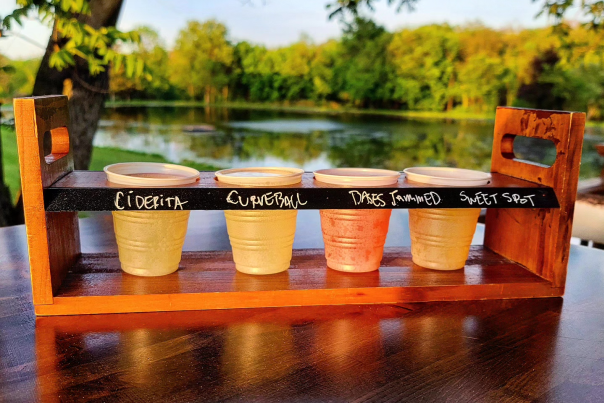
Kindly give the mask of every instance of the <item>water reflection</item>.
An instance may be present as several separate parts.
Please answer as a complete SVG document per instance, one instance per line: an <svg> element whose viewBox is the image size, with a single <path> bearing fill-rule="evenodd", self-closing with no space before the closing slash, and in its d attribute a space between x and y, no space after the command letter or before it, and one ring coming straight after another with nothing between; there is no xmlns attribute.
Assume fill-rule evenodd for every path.
<svg viewBox="0 0 604 403"><path fill-rule="evenodd" d="M174 162L193 161L223 167L286 165L311 170L329 167L364 166L401 170L407 167L421 165L457 167L489 171L492 141L493 123L466 120L462 122L407 120L384 117L341 115L332 116L299 114L273 111L259 111L238 109L149 107L151 108L120 108L108 109L100 125L95 141L96 146L115 147L160 154ZM581 170L581 177L596 177L602 168L602 160L595 151L594 144L604 141L604 128L587 128ZM521 146L516 149L519 158L552 163L551 151L538 147ZM209 123L218 129L212 133L185 133L182 126Z"/></svg>

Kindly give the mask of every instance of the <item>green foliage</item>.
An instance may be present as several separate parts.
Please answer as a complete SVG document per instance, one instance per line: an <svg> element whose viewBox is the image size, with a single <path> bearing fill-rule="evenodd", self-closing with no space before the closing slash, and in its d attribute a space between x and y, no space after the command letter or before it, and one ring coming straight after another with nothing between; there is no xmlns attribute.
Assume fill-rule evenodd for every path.
<svg viewBox="0 0 604 403"><path fill-rule="evenodd" d="M396 71L396 80L395 97L406 105L409 109L430 110L443 110L450 97L454 96L452 85L455 79L455 63L460 59L460 44L459 35L450 27L446 25L431 25L412 30L407 29L395 33L389 46L389 52Z"/></svg>
<svg viewBox="0 0 604 403"><path fill-rule="evenodd" d="M186 28L180 31L172 56L171 75L175 84L186 90L190 98L195 98L203 93L209 99L217 89L221 90L229 83L228 70L233 60L233 48L227 40L227 30L224 25L214 20L210 20L203 23L192 21L188 22Z"/></svg>
<svg viewBox="0 0 604 403"><path fill-rule="evenodd" d="M600 28L603 21L604 13L604 1L600 0L582 0L578 1L572 0L531 0L534 2L543 2L542 10L540 11L538 15L546 14L554 18L556 22L556 28L564 32L568 31L568 26L564 24L564 17L569 8L576 6L581 10L583 16L589 18L589 22L583 24L588 27L597 29Z"/></svg>
<svg viewBox="0 0 604 403"><path fill-rule="evenodd" d="M12 61L1 55L0 56L0 66L4 66L0 70L0 99L8 99L19 96L27 96L31 94L33 87L37 70L41 61L36 59L26 60L20 60Z"/></svg>
<svg viewBox="0 0 604 403"><path fill-rule="evenodd" d="M497 105L552 107L586 111L591 120L604 119L604 32L578 26L569 30L565 36L553 35L551 28L524 30L494 30L475 23L459 27L445 25L431 25L389 33L382 27L366 19L356 18L345 27L342 39L316 44L304 37L289 46L272 49L244 42L230 43L226 26L216 21L191 22L180 32L175 49L168 52L157 33L147 26L135 30L139 41L132 46L115 48L115 53L136 62L129 66L115 61L112 70L111 91L116 99L187 99L209 102L264 102L303 106L373 108L470 114L490 114ZM130 77L142 64L154 80Z"/></svg>
<svg viewBox="0 0 604 403"><path fill-rule="evenodd" d="M382 27L369 20L356 17L354 22L346 26L341 43L341 51L335 67L336 73L336 87L339 91L341 99L350 101L356 105L366 105L374 106L386 104L392 98L392 87L390 79L392 67L388 60L389 56L387 50L388 46L391 41L391 35Z"/></svg>
<svg viewBox="0 0 604 403"><path fill-rule="evenodd" d="M2 147L1 151L2 155L1 161L3 164L4 178L0 178L8 187L13 198L15 198L20 187L20 179L18 157L16 135L13 127L5 125L1 125L0 128L1 141Z"/></svg>
<svg viewBox="0 0 604 403"><path fill-rule="evenodd" d="M174 99L179 96L177 89L171 85L169 78L169 53L156 31L149 27L143 26L135 29L140 39L138 42L131 46L126 57L136 61L129 66L124 64L114 63L111 73L110 88L111 93L121 98ZM132 78L132 72L136 69L140 69L144 66L145 74L136 74Z"/></svg>
<svg viewBox="0 0 604 403"><path fill-rule="evenodd" d="M377 0L337 0L336 2L327 4L326 8L330 12L329 17L330 19L336 17L344 18L347 13L349 13L356 17L359 15L359 7L364 6L371 11L374 11L374 5ZM396 12L400 12L405 7L410 11L414 10L414 5L419 0L387 0L387 5L397 4Z"/></svg>
<svg viewBox="0 0 604 403"><path fill-rule="evenodd" d="M22 19L31 13L37 13L43 21L50 21L54 19L54 32L56 45L49 59L49 65L59 71L76 64L76 56L86 60L91 75L96 75L104 71L109 64L113 63L119 67L124 62L128 77L146 77L150 80L150 76L141 60L131 55L124 55L114 51L112 47L120 44L137 43L139 39L138 31L123 32L113 27L102 27L96 29L89 25L78 20L78 17L90 15L90 7L87 0L17 0L18 8L1 20L1 29L10 30L14 23L22 25Z"/></svg>

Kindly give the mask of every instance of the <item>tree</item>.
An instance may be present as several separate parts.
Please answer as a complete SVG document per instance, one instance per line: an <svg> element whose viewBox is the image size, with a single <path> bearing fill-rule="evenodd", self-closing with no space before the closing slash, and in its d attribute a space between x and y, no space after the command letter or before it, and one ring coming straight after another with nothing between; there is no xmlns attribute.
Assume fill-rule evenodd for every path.
<svg viewBox="0 0 604 403"><path fill-rule="evenodd" d="M148 80L144 77L134 77L128 76L126 66L122 64L118 69L115 68L110 71L110 92L113 97L117 96L130 99L134 97L139 98L164 99L175 99L177 96L177 91L170 82L168 69L169 59L169 54L165 46L158 33L152 27L142 26L135 29L140 39L138 43L128 46L127 54L143 62L146 67L148 73L152 76L152 80Z"/></svg>
<svg viewBox="0 0 604 403"><path fill-rule="evenodd" d="M31 95L56 95L69 91L70 126L75 169L88 169L92 150L92 142L108 90L108 65L113 62L120 64L124 61L124 57L113 52L112 46L121 42L135 42L138 38L135 33L121 32L114 27L124 0L17 0L18 8L2 19L1 30L9 31L14 23L21 24L21 19L36 11L44 20L53 21L53 30L36 76ZM0 206L0 223L9 222L16 223L15 212L20 210L20 200L16 210ZM144 65L133 58L126 58L127 69L132 75L144 73ZM1 190L5 187L2 177Z"/></svg>
<svg viewBox="0 0 604 403"><path fill-rule="evenodd" d="M516 77L505 64L504 54L508 44L504 41L508 34L488 28L478 24L472 24L458 31L460 46L459 60L455 66L455 81L452 87L455 95L455 102L461 102L461 107L465 110L471 110L481 112L492 110L497 106L507 104L507 90L506 82Z"/></svg>
<svg viewBox="0 0 604 403"><path fill-rule="evenodd" d="M444 110L453 94L455 64L460 57L460 46L458 37L449 25L429 25L412 30L408 29L397 32L394 36L388 48L388 53L395 68L396 74L396 86L394 94L395 98L407 105L409 109L416 109L440 111Z"/></svg>
<svg viewBox="0 0 604 403"><path fill-rule="evenodd" d="M20 96L27 96L32 92L36 74L40 64L39 60L34 59L26 60L10 60L5 57L0 55L0 66L8 67L8 71L0 67L0 98L8 99Z"/></svg>
<svg viewBox="0 0 604 403"><path fill-rule="evenodd" d="M392 88L389 84L390 68L387 49L391 36L384 28L367 19L356 17L353 22L346 25L343 33L340 56L335 68L339 81L336 85L341 93L340 99L349 100L358 106L368 105L373 106L380 106L391 99Z"/></svg>
<svg viewBox="0 0 604 403"><path fill-rule="evenodd" d="M171 57L172 72L179 74L174 83L186 87L193 98L203 92L207 101L211 101L220 89L224 100L229 97L229 86L234 87L231 76L236 66L249 93L249 99L270 100L309 98L325 99L339 95L342 100L350 100L359 105L380 106L388 104L395 98L410 105L425 103L438 110L444 101L449 109L456 91L471 93L473 98L485 97L492 98L494 89L480 95L475 89L481 85L471 73L471 67L461 78L466 87L457 84L455 75L449 72L450 54L433 65L429 76L410 78L398 83L397 96L390 84L392 64L383 51L389 42L389 34L367 22L353 21L347 35L363 40L363 45L357 48L350 42L341 49L335 45L326 58L317 56L320 51L313 45L300 43L295 48L268 51L262 47L241 48L236 65L232 65L235 53L226 38L226 28L213 20L203 25L192 23L180 35L177 50ZM121 32L114 27L124 0L16 0L17 10L2 19L1 29L7 31L24 16L36 12L45 20L53 22L53 29L32 90L33 95L46 95L66 93L70 96L71 131L76 169L87 169L91 157L92 141L109 89L109 66L127 77L151 77L142 57L150 48L139 49L139 53L122 54L114 49L115 45L137 43L138 32ZM518 88L530 81L532 77L521 77L523 66L529 66L540 53L533 50L544 46L530 36L527 41L533 48L521 45L523 39L512 34L510 38L518 41L503 57L505 67L503 77L508 104L512 102ZM570 5L579 4L584 16L590 18L584 27L594 32L601 27L604 10L601 0L531 0L542 2L542 12L555 18L558 29L568 37L564 40L579 42L580 38L572 38L572 29L562 20ZM560 52L557 64L566 72L571 71L566 66L567 60L580 60L591 77L591 87L601 82L596 72L601 63L601 49L583 49L577 53ZM364 8L371 10L377 0L338 0L329 4L330 17L338 16L343 20L354 17ZM159 75L165 74L165 53L154 47L147 59L158 62L154 71ZM474 66L496 66L496 59L492 56L481 55L464 59ZM403 8L411 10L418 0L387 0L387 4L397 4L397 11ZM146 92L165 91L165 83L158 79L159 87L137 82ZM283 57L296 57L302 65L292 65ZM424 92L428 88L437 94L427 101ZM555 66L543 70L541 82L547 79L547 71L555 71ZM346 63L334 62L340 54L344 55ZM592 99L590 108L601 108ZM0 205L0 220L6 213ZM252 66L255 59L259 66ZM447 39L445 48L451 44Z"/></svg>
<svg viewBox="0 0 604 403"><path fill-rule="evenodd" d="M229 79L227 72L233 61L233 48L227 39L227 28L222 24L214 20L210 20L203 23L195 21L190 21L185 29L181 30L176 41L175 49L172 55L173 67L172 76L176 84L185 87L190 97L194 98L203 92L205 103L213 102L217 90L222 90L224 99L228 98L228 86Z"/></svg>
<svg viewBox="0 0 604 403"><path fill-rule="evenodd" d="M311 62L310 71L310 75L312 79L313 91L313 99L322 101L334 94L334 69L341 51L339 42L330 39L329 41L317 47L315 54Z"/></svg>
<svg viewBox="0 0 604 403"><path fill-rule="evenodd" d="M90 161L93 138L108 90L108 65L113 62L121 63L124 59L111 48L117 43L138 41L136 32L121 32L114 27L124 0L18 0L19 7L11 14L3 18L2 22L4 29L10 29L12 25L31 13L36 12L45 20L54 20L52 33L37 73L32 95L53 95L68 92L72 135L74 155L74 162L76 169L87 169ZM128 57L127 62L128 70L134 75L137 71L140 76L144 71L144 64Z"/></svg>

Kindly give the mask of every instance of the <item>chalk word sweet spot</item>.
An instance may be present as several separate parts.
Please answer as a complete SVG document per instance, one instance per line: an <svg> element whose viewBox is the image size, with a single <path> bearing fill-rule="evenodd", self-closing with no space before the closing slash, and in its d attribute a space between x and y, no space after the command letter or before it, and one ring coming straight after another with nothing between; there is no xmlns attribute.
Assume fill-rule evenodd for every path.
<svg viewBox="0 0 604 403"><path fill-rule="evenodd" d="M472 195L468 195L465 191L460 191L460 197L461 201L470 204L468 205L487 206L496 205L502 202L505 202L509 204L516 204L520 205L529 204L535 206L533 198L537 195L534 194L530 195L521 195L514 193L505 192L500 194L496 193L489 194L482 192L477 192Z"/></svg>
<svg viewBox="0 0 604 403"><path fill-rule="evenodd" d="M139 210L155 210L159 207L167 207L176 210L183 210L183 206L189 202L187 201L181 201L178 196L170 197L163 197L163 195L156 196L150 195L146 196L132 195L133 191L129 191L126 195L123 191L118 191L115 196L114 203L117 210L124 210L126 207L131 208L133 207Z"/></svg>
<svg viewBox="0 0 604 403"><path fill-rule="evenodd" d="M248 197L241 197L237 191L233 190L228 195L226 199L227 203L244 207L248 207L254 209L259 206L273 206L281 208L288 207L286 208L296 209L300 206L306 205L307 201L301 200L299 193L289 195L285 195L281 192L268 192L258 196L253 195Z"/></svg>

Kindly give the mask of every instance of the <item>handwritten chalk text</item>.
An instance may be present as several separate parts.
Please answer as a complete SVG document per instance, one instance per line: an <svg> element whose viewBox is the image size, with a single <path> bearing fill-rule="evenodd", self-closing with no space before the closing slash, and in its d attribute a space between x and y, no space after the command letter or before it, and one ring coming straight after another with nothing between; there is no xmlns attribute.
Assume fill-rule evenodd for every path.
<svg viewBox="0 0 604 403"><path fill-rule="evenodd" d="M428 206L435 206L441 203L442 199L436 192L428 192L421 195L407 194L400 194L398 190L389 193L392 199L392 206L398 206L399 202L407 204L412 203L420 204L424 204Z"/></svg>
<svg viewBox="0 0 604 403"><path fill-rule="evenodd" d="M483 192L477 192L472 195L468 195L465 191L460 191L460 197L461 201L470 204L468 205L487 206L496 205L502 201L515 204L523 205L528 203L532 206L535 206L533 198L536 195L527 195L523 196L515 193L510 193L506 192L501 194L497 193L488 194Z"/></svg>
<svg viewBox="0 0 604 403"><path fill-rule="evenodd" d="M117 191L114 202L116 209L120 210L124 210L126 206L130 209L133 207L139 210L155 210L159 207L167 207L176 210L183 210L183 206L189 202L187 201L181 201L178 196L164 198L163 195L156 196L150 195L146 196L132 195L133 191L129 191L126 195L121 191Z"/></svg>
<svg viewBox="0 0 604 403"><path fill-rule="evenodd" d="M359 205L365 203L377 207L382 207L386 206L386 202L382 199L383 195L382 193L371 193L364 191L351 190L349 193L352 197L355 205Z"/></svg>
<svg viewBox="0 0 604 403"><path fill-rule="evenodd" d="M259 196L240 197L238 191L234 190L227 195L226 202L234 205L238 205L254 209L258 206L273 206L281 208L287 207L292 209L296 209L300 206L304 206L308 202L300 200L300 196L297 192L295 195L285 195L281 192L268 192Z"/></svg>

